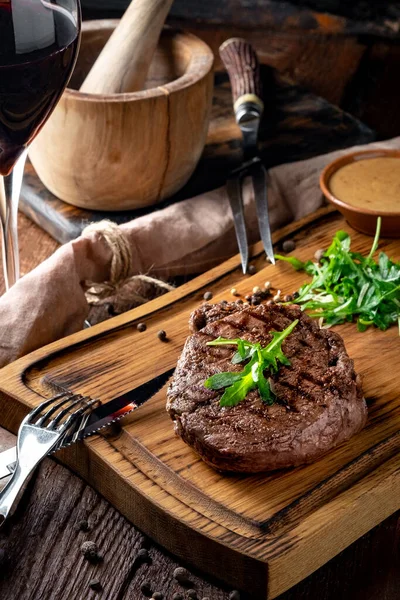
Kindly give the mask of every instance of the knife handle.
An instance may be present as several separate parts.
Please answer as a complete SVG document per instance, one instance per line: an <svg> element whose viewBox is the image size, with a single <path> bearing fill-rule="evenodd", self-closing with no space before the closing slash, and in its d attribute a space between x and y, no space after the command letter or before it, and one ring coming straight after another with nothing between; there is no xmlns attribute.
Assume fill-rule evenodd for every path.
<svg viewBox="0 0 400 600"><path fill-rule="evenodd" d="M234 109L237 122L240 123L244 112L256 112L260 118L264 107L262 99L262 90L259 61L256 52L250 43L241 38L230 38L223 43L219 49L220 56L228 73L230 79L234 104Z"/></svg>

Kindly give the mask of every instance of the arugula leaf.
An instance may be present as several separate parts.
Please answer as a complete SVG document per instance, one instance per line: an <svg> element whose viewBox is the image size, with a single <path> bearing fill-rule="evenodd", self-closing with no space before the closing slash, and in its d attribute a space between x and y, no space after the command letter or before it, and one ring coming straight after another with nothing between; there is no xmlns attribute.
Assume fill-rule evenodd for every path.
<svg viewBox="0 0 400 600"><path fill-rule="evenodd" d="M252 357L255 351L255 348L248 346L246 347L244 344L244 350L242 354L241 353L239 349L234 355L231 361L232 363L233 364L239 364Z"/></svg>
<svg viewBox="0 0 400 600"><path fill-rule="evenodd" d="M376 250L378 246L380 236L381 226L381 218L380 216L377 220L376 230L375 235L372 246L370 252L367 259L371 259Z"/></svg>
<svg viewBox="0 0 400 600"><path fill-rule="evenodd" d="M246 356L246 349L243 340L239 339L238 340L238 352L242 361Z"/></svg>
<svg viewBox="0 0 400 600"><path fill-rule="evenodd" d="M282 343L298 324L298 320L294 320L283 332L271 332L272 338L271 342L263 349L259 343L252 343L240 338L232 339L218 338L206 344L210 346L217 346L236 345L238 349L231 361L235 365L250 359L241 372L225 372L214 374L203 383L209 389L218 390L225 387L225 391L220 400L220 406L235 406L245 398L249 392L257 387L263 402L270 404L274 403L275 397L268 381L263 373L268 369L272 372L277 372L280 363L286 365L291 364L282 351Z"/></svg>
<svg viewBox="0 0 400 600"><path fill-rule="evenodd" d="M262 401L269 405L273 404L275 400L275 396L272 391L269 381L265 378L263 370L261 365L259 366L258 381L258 387L259 391Z"/></svg>
<svg viewBox="0 0 400 600"><path fill-rule="evenodd" d="M255 388L257 384L253 379L251 373L241 378L239 381L238 381L226 389L220 400L220 406L225 407L231 406L235 406L244 399L251 390Z"/></svg>
<svg viewBox="0 0 400 600"><path fill-rule="evenodd" d="M304 270L306 263L305 263L294 257L290 256L284 256L277 254L273 256L277 259L288 262L289 263L297 270Z"/></svg>
<svg viewBox="0 0 400 600"><path fill-rule="evenodd" d="M385 330L397 321L400 325L400 262L392 261L385 253L380 252L377 263L373 257L378 247L381 223L381 218L379 217L372 247L367 257L351 250L351 238L347 232L337 231L330 245L319 263L303 262L293 257L276 257L290 263L297 269L301 268L312 277L312 281L300 287L296 301L304 310L308 310L311 317L320 318L329 326L356 320L358 331L364 331L372 325Z"/></svg>
<svg viewBox="0 0 400 600"><path fill-rule="evenodd" d="M240 379L241 379L242 375L236 372L224 372L222 373L218 373L210 377L204 382L204 386L210 389L217 390L231 385Z"/></svg>
<svg viewBox="0 0 400 600"><path fill-rule="evenodd" d="M210 342L206 344L210 346L231 345L238 345L238 344L243 341L239 338L233 339L228 339L220 337L219 337L214 340Z"/></svg>
<svg viewBox="0 0 400 600"><path fill-rule="evenodd" d="M272 342L262 351L262 355L264 362L269 362L270 365L270 369L276 372L278 369L278 361L285 365L290 365L290 362L284 354L283 354L281 346L285 338L291 333L298 323L298 320L296 320L282 332L272 332L271 334L273 338Z"/></svg>

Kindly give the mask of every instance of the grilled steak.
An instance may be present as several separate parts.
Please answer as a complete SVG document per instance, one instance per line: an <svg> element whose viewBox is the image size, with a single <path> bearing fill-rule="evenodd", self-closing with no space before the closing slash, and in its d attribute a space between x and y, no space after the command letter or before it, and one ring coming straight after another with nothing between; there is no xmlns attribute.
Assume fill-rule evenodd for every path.
<svg viewBox="0 0 400 600"><path fill-rule="evenodd" d="M342 338L330 329L322 329L296 306L273 305L245 306L229 302L213 305L205 304L191 315L190 326L192 333L187 340L168 391L167 409L175 424L176 432L210 465L218 470L244 472L258 472L299 465L313 461L363 428L367 418L367 410L359 378L354 371L353 362L347 355ZM274 404L268 405L262 402L257 389L250 392L243 401L233 407L221 407L219 403L223 390L214 391L204 387L204 381L213 374L226 371L243 370L243 364L234 366L231 362L236 346L207 346L206 343L220 336L233 339L239 337L266 346L272 339L269 331L283 331L295 318L300 322L282 344L283 352L291 362L290 366L281 366L278 372L272 376L272 386L277 399Z"/></svg>

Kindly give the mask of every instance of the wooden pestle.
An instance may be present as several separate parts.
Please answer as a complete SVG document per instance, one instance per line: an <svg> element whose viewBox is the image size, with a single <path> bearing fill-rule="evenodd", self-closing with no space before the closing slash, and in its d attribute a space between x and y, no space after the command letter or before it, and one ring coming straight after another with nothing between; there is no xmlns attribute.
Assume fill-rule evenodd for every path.
<svg viewBox="0 0 400 600"><path fill-rule="evenodd" d="M97 59L81 87L80 91L87 93L106 94L113 94L143 90L149 67L159 40L159 36L173 0L132 0L121 20Z"/></svg>

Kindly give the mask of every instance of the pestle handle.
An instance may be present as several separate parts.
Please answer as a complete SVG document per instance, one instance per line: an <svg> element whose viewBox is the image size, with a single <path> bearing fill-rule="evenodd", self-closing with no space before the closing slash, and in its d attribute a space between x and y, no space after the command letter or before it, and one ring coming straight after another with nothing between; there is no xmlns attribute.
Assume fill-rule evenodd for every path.
<svg viewBox="0 0 400 600"><path fill-rule="evenodd" d="M121 20L97 59L79 91L87 93L106 94L111 94L136 91L144 89L147 74L153 55L158 43L159 36L173 0L132 0Z"/></svg>
<svg viewBox="0 0 400 600"><path fill-rule="evenodd" d="M261 114L263 110L262 91L259 62L256 52L250 43L241 38L230 38L223 43L219 49L220 56L228 73L231 84L235 113L237 113L241 105L249 102L257 107Z"/></svg>

